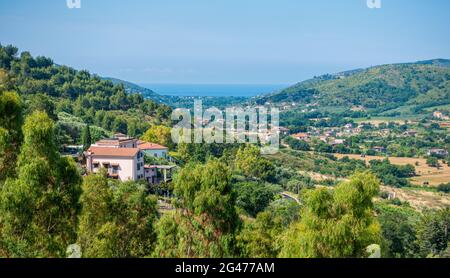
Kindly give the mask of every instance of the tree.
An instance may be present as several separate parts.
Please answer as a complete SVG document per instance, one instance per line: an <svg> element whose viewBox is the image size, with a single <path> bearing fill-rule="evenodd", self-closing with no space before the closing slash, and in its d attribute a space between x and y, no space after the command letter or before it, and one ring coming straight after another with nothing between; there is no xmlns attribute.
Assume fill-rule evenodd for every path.
<svg viewBox="0 0 450 278"><path fill-rule="evenodd" d="M150 127L144 134L141 138L141 140L158 144L169 147L171 149L173 148L173 144L171 134L171 129L168 127L160 125L157 125Z"/></svg>
<svg viewBox="0 0 450 278"><path fill-rule="evenodd" d="M133 182L110 184L105 173L88 175L84 180L83 185L83 193L81 197L83 208L80 218L80 223L78 233L78 242L80 245L83 253L83 257L92 258L119 258L140 257L149 256L153 250L156 236L155 231L154 224L158 216L156 205L156 198L147 195L144 185Z"/></svg>
<svg viewBox="0 0 450 278"><path fill-rule="evenodd" d="M237 151L235 162L236 168L246 176L251 178L255 178L260 179L266 181L273 181L275 174L275 168L273 164L265 158L261 156L259 148L254 145L247 145L242 147Z"/></svg>
<svg viewBox="0 0 450 278"><path fill-rule="evenodd" d="M35 111L41 111L47 113L47 114L53 121L57 121L58 117L55 112L56 108L54 103L51 99L51 98L46 95L42 93L39 93L28 97L28 101L26 102L27 106L27 114L30 114Z"/></svg>
<svg viewBox="0 0 450 278"><path fill-rule="evenodd" d="M279 252L279 249L277 245L277 237L282 233L283 229L278 218L277 220L272 213L268 211L263 212L259 213L255 220L249 220L245 225L238 237L239 244L241 245L242 253L242 257L261 258L276 258Z"/></svg>
<svg viewBox="0 0 450 278"><path fill-rule="evenodd" d="M23 122L22 113L23 108L22 103L18 94L14 92L0 92L0 185L8 177L15 175L15 170L18 150L22 141L22 132L21 127Z"/></svg>
<svg viewBox="0 0 450 278"><path fill-rule="evenodd" d="M439 168L440 166L438 158L434 157L428 157L426 162L429 167L432 167Z"/></svg>
<svg viewBox="0 0 450 278"><path fill-rule="evenodd" d="M420 214L413 209L408 207L399 207L381 203L376 206L377 215L382 229L383 247L382 249L383 257L394 258L414 258L419 256L418 251L418 246L416 242L416 230L415 226L419 218Z"/></svg>
<svg viewBox="0 0 450 278"><path fill-rule="evenodd" d="M83 130L82 134L82 138L83 150L85 151L89 149L92 143L92 141L90 129L89 125L86 125Z"/></svg>
<svg viewBox="0 0 450 278"><path fill-rule="evenodd" d="M450 235L449 231L450 227L450 209L448 208L435 211L429 210L424 213L417 225L417 243L420 249L420 253L422 257L432 257L441 256L445 253L449 246L450 239Z"/></svg>
<svg viewBox="0 0 450 278"><path fill-rule="evenodd" d="M199 164L189 164L179 172L174 181L174 193L179 200L176 205L177 209L176 213L163 219L159 226L159 231L164 227L170 228L175 234L162 233L158 235L158 242L154 256L161 257L167 256L174 257L232 257L237 255L235 236L241 224L235 208L236 197L231 184L231 173L229 168L223 163L215 159L211 159L205 165Z"/></svg>
<svg viewBox="0 0 450 278"><path fill-rule="evenodd" d="M236 185L237 199L236 203L238 207L243 208L250 216L255 217L258 213L263 211L270 203L274 199L275 193L273 188L271 188L267 185L255 182L244 182Z"/></svg>
<svg viewBox="0 0 450 278"><path fill-rule="evenodd" d="M63 257L68 245L75 242L77 218L80 209L79 198L81 191L81 179L76 166L72 159L61 157L55 143L54 124L45 112L35 112L27 117L23 128L24 140L18 160L17 167L17 179L8 179L0 190L0 256L15 257Z"/></svg>
<svg viewBox="0 0 450 278"><path fill-rule="evenodd" d="M380 244L380 226L374 215L372 199L379 193L379 182L371 173L358 173L351 177L350 181L341 183L335 188L334 192L324 188L314 190L305 194L305 206L302 210L302 217L300 221L292 225L284 235L284 242L280 255L282 257L323 258L358 257L366 257L366 247L372 244Z"/></svg>

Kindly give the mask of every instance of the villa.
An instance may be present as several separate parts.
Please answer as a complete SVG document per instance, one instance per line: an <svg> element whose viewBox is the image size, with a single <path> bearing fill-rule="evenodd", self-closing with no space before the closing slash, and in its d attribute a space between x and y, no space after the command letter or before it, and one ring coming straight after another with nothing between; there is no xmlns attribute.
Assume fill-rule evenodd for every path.
<svg viewBox="0 0 450 278"><path fill-rule="evenodd" d="M123 181L137 181L145 178L144 171L144 153L137 148L100 147L92 146L85 152L86 162L86 169L88 173L96 173L105 168L109 177Z"/></svg>
<svg viewBox="0 0 450 278"><path fill-rule="evenodd" d="M154 143L146 142L121 134L117 134L112 138L99 140L90 147L84 154L86 161L86 167L87 173L98 173L101 169L105 169L109 177L123 181L132 181L145 180L150 184L158 184L161 182L167 182L171 181L171 174L175 166L167 166L145 165L144 159L145 155L153 157L169 159L168 152L168 148Z"/></svg>
<svg viewBox="0 0 450 278"><path fill-rule="evenodd" d="M164 146L158 144L141 141L139 140L137 143L137 147L147 155L152 157L168 159L169 158L168 153L168 148Z"/></svg>

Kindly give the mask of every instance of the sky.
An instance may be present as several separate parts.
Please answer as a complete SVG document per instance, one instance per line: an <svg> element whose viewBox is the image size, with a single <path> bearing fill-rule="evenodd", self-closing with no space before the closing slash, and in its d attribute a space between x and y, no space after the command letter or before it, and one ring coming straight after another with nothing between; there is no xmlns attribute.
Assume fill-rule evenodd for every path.
<svg viewBox="0 0 450 278"><path fill-rule="evenodd" d="M177 0L81 0L81 9L69 9L65 0L0 0L0 41L1 45L12 44L35 55L49 56L57 63L71 66L77 69L85 69L102 76L114 77L137 83L222 84L292 84L318 75L387 63L406 62L437 58L450 58L450 0L381 0L381 9L369 9L365 0Z"/></svg>

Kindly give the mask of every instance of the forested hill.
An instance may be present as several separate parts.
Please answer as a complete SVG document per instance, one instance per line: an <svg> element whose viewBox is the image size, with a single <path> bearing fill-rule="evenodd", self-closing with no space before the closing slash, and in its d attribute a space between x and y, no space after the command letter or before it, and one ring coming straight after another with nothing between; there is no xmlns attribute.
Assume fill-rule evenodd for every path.
<svg viewBox="0 0 450 278"><path fill-rule="evenodd" d="M168 104L166 103L170 103L170 97L160 95L152 90L147 88L145 88L131 82L115 78L105 77L104 80L108 80L112 82L113 84L118 85L123 85L127 93L133 94L137 93L143 95L145 98L150 99L156 102Z"/></svg>
<svg viewBox="0 0 450 278"><path fill-rule="evenodd" d="M260 104L269 103L288 106L294 104L292 108L302 104L310 104L322 107L359 107L377 113L383 113L395 112L399 110L412 112L416 112L427 107L450 104L450 60L438 59L411 63L385 65L333 74L327 74L299 83L280 92L256 98L255 101Z"/></svg>
<svg viewBox="0 0 450 278"><path fill-rule="evenodd" d="M247 102L249 98L245 97L223 96L224 97L202 96L182 96L162 95L157 93L152 90L127 81L122 80L115 78L109 78L102 78L108 80L118 85L123 85L127 93L134 94L141 94L144 98L152 100L156 102L165 104L174 108L192 108L194 104L194 100L201 100L203 105L205 108L212 107L216 107L222 109L229 106L237 105L241 105Z"/></svg>
<svg viewBox="0 0 450 278"><path fill-rule="evenodd" d="M26 107L26 112L29 113L35 110L44 110L55 121L61 120L60 116L71 121L63 130L62 134L68 134L73 138L73 143L77 143L78 139L80 124L86 124L95 126L107 132L120 132L135 136L141 134L147 130L150 124L167 121L171 112L171 107L146 99L140 94L127 94L124 86L101 78L84 70L79 71L66 66L56 65L50 58L42 57L34 57L28 52L19 53L18 49L13 46L0 46L0 91L16 91L21 97ZM62 140L67 143L71 140Z"/></svg>

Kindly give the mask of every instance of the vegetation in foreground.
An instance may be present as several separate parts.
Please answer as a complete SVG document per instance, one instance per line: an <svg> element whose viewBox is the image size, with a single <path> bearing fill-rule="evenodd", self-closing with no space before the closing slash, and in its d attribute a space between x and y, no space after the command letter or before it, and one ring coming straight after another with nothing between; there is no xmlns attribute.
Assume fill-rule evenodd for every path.
<svg viewBox="0 0 450 278"><path fill-rule="evenodd" d="M332 156L305 154L304 158L292 159L299 156L294 150L286 150L275 156L261 156L256 146L189 144L173 147L182 168L169 188L171 198L165 200L170 202L174 209L167 211L160 210L157 203L164 198L152 193L144 184L132 182L124 183L108 179L103 173L82 177L82 172L72 158L60 156L59 148L62 141L82 142L87 145L95 136L86 125L96 126L106 132L122 132L147 136L158 142L165 142L167 131L161 124L169 125L164 115L169 111L166 107L125 94L122 88L91 76L87 73L56 66L45 58L32 58L27 52L18 58L14 47L1 47L0 52L0 231L0 257L67 257L67 247L75 244L80 247L82 257L254 257L261 258L284 257L368 257L367 246L376 244L381 247L382 256L398 258L433 257L449 257L449 233L450 212L448 208L419 211L396 199L382 199L381 184L393 181L401 185L411 172L411 167L397 167L382 161L367 166L364 162L347 158L338 160ZM67 138L62 138L61 123L60 113L67 120L78 118L84 123ZM341 179L319 182L307 175L305 171L322 172ZM133 124L144 113L148 120Z"/></svg>

